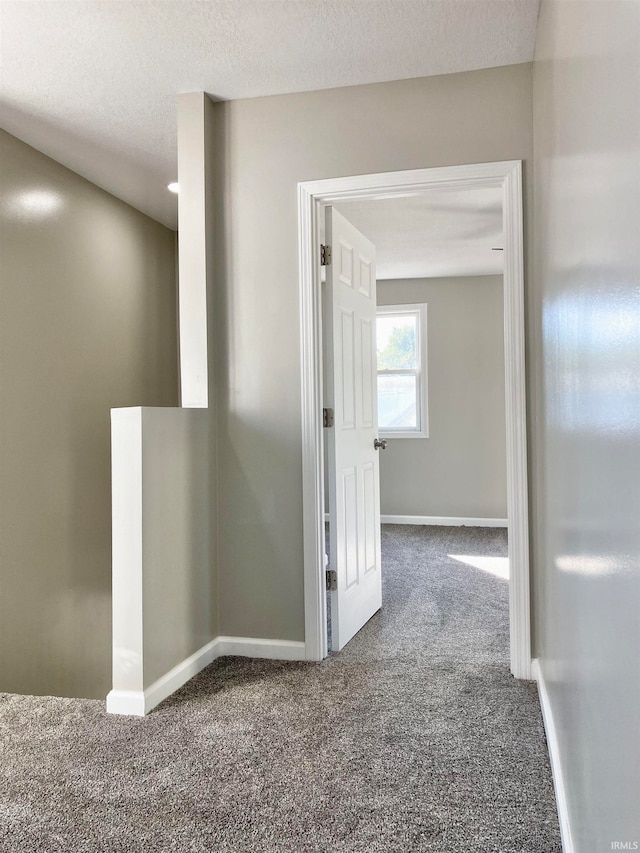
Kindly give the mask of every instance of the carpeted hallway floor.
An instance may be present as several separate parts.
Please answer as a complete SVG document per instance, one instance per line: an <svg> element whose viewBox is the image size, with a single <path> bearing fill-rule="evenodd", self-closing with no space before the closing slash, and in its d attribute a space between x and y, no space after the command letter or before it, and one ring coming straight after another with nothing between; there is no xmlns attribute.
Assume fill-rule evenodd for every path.
<svg viewBox="0 0 640 853"><path fill-rule="evenodd" d="M146 853L153 851L334 853L455 853L560 853L561 848L544 734L535 686L513 680L509 673L507 582L446 555L506 556L506 533L496 529L383 526L384 607L343 652L320 664L282 663L223 657L144 719L107 717L103 702L0 695L0 850L4 853L111 851Z"/></svg>

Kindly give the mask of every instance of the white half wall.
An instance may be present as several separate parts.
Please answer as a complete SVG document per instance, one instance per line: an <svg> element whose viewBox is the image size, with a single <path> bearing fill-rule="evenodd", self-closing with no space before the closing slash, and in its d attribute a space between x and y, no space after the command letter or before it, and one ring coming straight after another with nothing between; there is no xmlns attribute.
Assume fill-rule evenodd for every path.
<svg viewBox="0 0 640 853"><path fill-rule="evenodd" d="M218 635L215 567L213 562L214 520L210 517L209 411L200 409L154 408L138 407L112 410L113 612L113 690L108 699L108 709L113 710L113 695L140 694L196 655L199 660L203 648Z"/></svg>

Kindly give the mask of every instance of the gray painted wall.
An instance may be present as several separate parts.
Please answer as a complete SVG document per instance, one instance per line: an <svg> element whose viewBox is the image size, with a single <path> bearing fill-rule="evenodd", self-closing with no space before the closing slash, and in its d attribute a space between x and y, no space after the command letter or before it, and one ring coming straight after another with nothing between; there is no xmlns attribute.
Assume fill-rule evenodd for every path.
<svg viewBox="0 0 640 853"><path fill-rule="evenodd" d="M535 223L535 282L540 295L542 323L540 366L541 412L538 440L544 454L537 473L539 531L536 587L538 652L548 685L567 791L575 853L592 853L613 848L613 842L640 842L640 304L640 5L636 2L576 3L542 1L534 69Z"/></svg>
<svg viewBox="0 0 640 853"><path fill-rule="evenodd" d="M506 447L502 276L482 276L456 278L377 281L378 305L426 302L428 319L428 367L429 437L425 439L391 439L380 459L381 514L497 518L506 518Z"/></svg>
<svg viewBox="0 0 640 853"><path fill-rule="evenodd" d="M0 418L0 691L104 698L111 685L111 594L110 407L178 404L175 269L175 234L3 131L0 135Z"/></svg>
<svg viewBox="0 0 640 853"><path fill-rule="evenodd" d="M208 409L143 408L142 413L142 519L144 687L148 687L218 635L215 573L211 571L213 538L209 496L210 489L207 444L210 438Z"/></svg>
<svg viewBox="0 0 640 853"><path fill-rule="evenodd" d="M300 181L363 173L511 159L530 161L532 150L532 68L527 64L453 75L216 104L217 128L213 141L216 164L216 185L222 189L216 209L216 329L209 336L218 353L218 448L220 633L303 641L303 574L297 215L296 183Z"/></svg>

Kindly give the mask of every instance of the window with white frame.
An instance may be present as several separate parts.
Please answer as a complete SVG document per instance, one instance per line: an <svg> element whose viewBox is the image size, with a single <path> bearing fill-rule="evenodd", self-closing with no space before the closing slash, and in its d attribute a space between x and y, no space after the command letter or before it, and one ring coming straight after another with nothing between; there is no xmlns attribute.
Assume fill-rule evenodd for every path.
<svg viewBox="0 0 640 853"><path fill-rule="evenodd" d="M376 329L377 359L378 427L379 435L389 438L403 438L428 437L427 352L427 304L414 304L378 306Z"/></svg>

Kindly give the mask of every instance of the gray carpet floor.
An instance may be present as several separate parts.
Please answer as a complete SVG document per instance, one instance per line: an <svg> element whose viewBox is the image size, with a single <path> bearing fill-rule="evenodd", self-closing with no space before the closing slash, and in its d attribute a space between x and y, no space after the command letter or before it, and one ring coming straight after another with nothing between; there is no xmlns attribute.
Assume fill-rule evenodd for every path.
<svg viewBox="0 0 640 853"><path fill-rule="evenodd" d="M405 853L412 850L445 853L559 853L561 848L548 759L536 688L509 675L507 582L448 558L448 554L506 555L506 533L500 529L383 526L383 608L342 652L321 664L285 663L222 657L144 719L106 716L102 701L0 695L0 850L4 853L111 851L217 851L293 853Z"/></svg>

